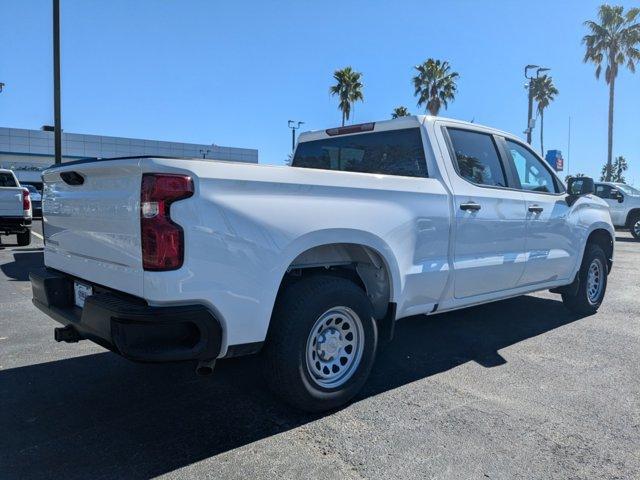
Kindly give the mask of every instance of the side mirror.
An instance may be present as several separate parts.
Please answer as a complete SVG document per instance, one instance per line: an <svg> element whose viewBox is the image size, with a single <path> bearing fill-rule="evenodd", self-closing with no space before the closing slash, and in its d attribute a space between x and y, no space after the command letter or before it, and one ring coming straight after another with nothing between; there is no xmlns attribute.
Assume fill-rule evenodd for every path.
<svg viewBox="0 0 640 480"><path fill-rule="evenodd" d="M567 181L567 190L569 195L574 196L580 196L589 194L593 194L595 191L595 187L594 180L589 177L570 177Z"/></svg>
<svg viewBox="0 0 640 480"><path fill-rule="evenodd" d="M587 177L572 177L567 180L567 188L568 196L567 201L569 205L573 204L578 197L595 193L595 186L593 178Z"/></svg>

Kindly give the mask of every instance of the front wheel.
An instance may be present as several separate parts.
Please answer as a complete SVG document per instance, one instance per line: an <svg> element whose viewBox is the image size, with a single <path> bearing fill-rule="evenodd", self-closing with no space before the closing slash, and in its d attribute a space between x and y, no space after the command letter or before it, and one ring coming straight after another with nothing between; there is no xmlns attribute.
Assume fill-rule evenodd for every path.
<svg viewBox="0 0 640 480"><path fill-rule="evenodd" d="M630 231L632 235L636 240L640 240L640 213L636 213L631 219L630 224Z"/></svg>
<svg viewBox="0 0 640 480"><path fill-rule="evenodd" d="M370 372L375 356L377 344L377 332L371 304L364 291L352 282L342 278L326 276L314 276L299 281L283 290L274 310L264 355L267 380L271 389L287 402L302 410L316 412L340 407L353 398L363 386Z"/></svg>
<svg viewBox="0 0 640 480"><path fill-rule="evenodd" d="M564 305L572 311L579 314L588 315L595 313L598 309L603 301L607 285L608 267L607 259L601 247L595 244L587 244L581 266L578 273L579 283L577 291L573 294L563 293L562 297Z"/></svg>

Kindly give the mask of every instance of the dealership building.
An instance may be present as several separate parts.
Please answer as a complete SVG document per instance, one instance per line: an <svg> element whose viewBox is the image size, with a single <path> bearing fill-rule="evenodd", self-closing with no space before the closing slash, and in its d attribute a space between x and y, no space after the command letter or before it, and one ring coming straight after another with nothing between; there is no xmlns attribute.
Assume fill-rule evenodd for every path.
<svg viewBox="0 0 640 480"><path fill-rule="evenodd" d="M212 144L196 144L118 137L69 133L62 132L62 162L89 158L93 159L102 158L148 155L182 158L193 158L258 163L258 150L252 149L220 146ZM22 183L30 183L39 187L41 183L41 171L54 164L54 135L53 131L21 129L0 127L0 168L12 169Z"/></svg>

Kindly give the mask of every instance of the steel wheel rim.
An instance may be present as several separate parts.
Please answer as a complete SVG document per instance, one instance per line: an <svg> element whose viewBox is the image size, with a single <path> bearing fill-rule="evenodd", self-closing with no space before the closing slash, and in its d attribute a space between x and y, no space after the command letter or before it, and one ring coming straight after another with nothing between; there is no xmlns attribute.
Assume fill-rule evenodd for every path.
<svg viewBox="0 0 640 480"><path fill-rule="evenodd" d="M640 237L640 220L638 220L633 226L633 231L637 237Z"/></svg>
<svg viewBox="0 0 640 480"><path fill-rule="evenodd" d="M603 279L604 272L602 264L599 259L594 259L589 267L587 278L587 295L589 302L593 305L599 301L604 283L604 277Z"/></svg>
<svg viewBox="0 0 640 480"><path fill-rule="evenodd" d="M311 379L318 385L325 388L333 388L340 387L350 379L358 368L364 351L364 329L360 317L350 308L343 306L337 306L322 314L316 321L309 335L306 345L306 366Z"/></svg>

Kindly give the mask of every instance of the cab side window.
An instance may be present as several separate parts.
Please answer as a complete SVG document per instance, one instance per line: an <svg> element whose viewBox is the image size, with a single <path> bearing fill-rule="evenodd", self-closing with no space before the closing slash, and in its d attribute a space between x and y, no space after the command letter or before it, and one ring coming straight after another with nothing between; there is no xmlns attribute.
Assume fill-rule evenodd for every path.
<svg viewBox="0 0 640 480"><path fill-rule="evenodd" d="M611 186L602 184L596 184L595 193L598 197L605 199L616 200L623 198L622 193L617 189Z"/></svg>
<svg viewBox="0 0 640 480"><path fill-rule="evenodd" d="M449 128L448 130L457 163L457 170L462 177L472 183L489 186L506 187L505 175L493 137L488 134L474 131Z"/></svg>
<svg viewBox="0 0 640 480"><path fill-rule="evenodd" d="M507 140L506 143L507 149L512 159L523 190L546 193L559 193L559 189L553 175L540 159L525 147L513 141Z"/></svg>
<svg viewBox="0 0 640 480"><path fill-rule="evenodd" d="M595 195L603 199L610 199L611 195L612 187L608 185L601 184L597 184L595 190Z"/></svg>

